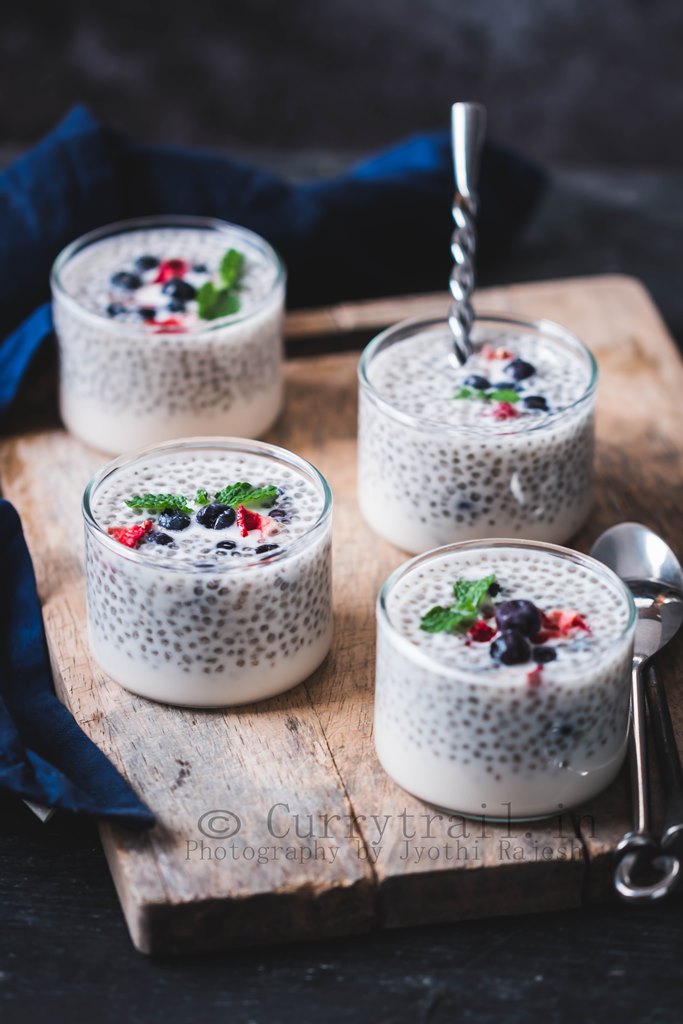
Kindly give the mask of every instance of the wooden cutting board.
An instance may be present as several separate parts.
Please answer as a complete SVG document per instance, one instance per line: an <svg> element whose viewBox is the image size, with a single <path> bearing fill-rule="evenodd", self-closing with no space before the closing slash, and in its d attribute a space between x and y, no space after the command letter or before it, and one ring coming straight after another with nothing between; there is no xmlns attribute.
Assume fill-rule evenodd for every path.
<svg viewBox="0 0 683 1024"><path fill-rule="evenodd" d="M374 599L383 580L407 556L374 536L361 521L355 502L356 352L289 360L287 410L268 438L309 458L328 477L335 495L335 643L327 662L306 683L279 699L235 710L197 711L168 708L133 696L109 681L91 662L86 642L80 499L85 483L104 459L58 429L11 437L0 446L0 475L3 491L21 513L36 569L58 693L91 738L106 752L158 816L158 826L146 835L103 824L101 835L134 944L145 953L193 952L222 946L328 936L402 925L571 907L610 896L611 858L616 841L628 826L628 788L624 776L588 807L548 822L505 827L447 818L394 786L381 769L373 752ZM477 308L557 319L583 338L597 355L601 376L598 402L597 505L576 546L586 551L599 531L622 519L641 519L677 547L683 492L683 364L651 300L638 281L622 277L600 277L511 287L479 293ZM404 317L446 312L445 295L364 303L290 315L286 332L292 343L339 348L347 337L368 339L375 330ZM683 738L683 696L669 671L670 694L678 735ZM50 506L49 527L40 511Z"/></svg>

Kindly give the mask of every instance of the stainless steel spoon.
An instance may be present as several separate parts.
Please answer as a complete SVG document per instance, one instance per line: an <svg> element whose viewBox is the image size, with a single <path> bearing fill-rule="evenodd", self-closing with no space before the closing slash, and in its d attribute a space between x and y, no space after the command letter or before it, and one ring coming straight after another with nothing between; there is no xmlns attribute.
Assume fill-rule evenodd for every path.
<svg viewBox="0 0 683 1024"><path fill-rule="evenodd" d="M452 142L455 188L452 212L455 227L451 241L451 250L454 262L449 283L452 300L448 320L453 342L453 358L457 365L464 364L472 351L470 333L474 315L471 300L475 282L476 218L478 203L477 191L480 161L486 128L486 115L484 107L479 104L458 102L452 105Z"/></svg>
<svg viewBox="0 0 683 1024"><path fill-rule="evenodd" d="M683 623L683 571L674 554L659 536L641 524L622 523L604 532L594 544L591 554L614 570L632 590L638 614L632 673L632 713L630 747L633 801L633 827L617 846L618 863L615 875L615 885L620 896L628 900L653 900L665 896L679 881L681 870L679 845L683 831L683 778L665 692L649 661L670 641ZM663 784L666 797L665 825L660 845L652 835L647 767L646 689L649 702L651 723L661 763ZM639 868L647 867L656 876L652 884L641 884L635 878Z"/></svg>

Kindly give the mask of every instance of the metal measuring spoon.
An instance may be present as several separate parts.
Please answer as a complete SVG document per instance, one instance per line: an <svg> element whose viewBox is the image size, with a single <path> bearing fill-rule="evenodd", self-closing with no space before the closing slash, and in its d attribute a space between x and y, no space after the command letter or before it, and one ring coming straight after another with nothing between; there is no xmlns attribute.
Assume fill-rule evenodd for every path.
<svg viewBox="0 0 683 1024"><path fill-rule="evenodd" d="M478 205L477 189L481 154L486 128L486 112L482 105L474 103L455 103L452 107L452 141L455 187L452 214L455 225L451 240L451 250L454 262L449 281L450 292L452 300L448 320L452 336L455 359L459 365L464 364L472 351L470 333L474 315L471 300L475 282L474 261L476 246L476 217Z"/></svg>
<svg viewBox="0 0 683 1024"><path fill-rule="evenodd" d="M628 900L653 900L665 896L678 883L681 867L678 852L673 852L683 834L683 779L665 691L649 662L673 637L683 623L683 571L674 554L659 536L640 523L622 523L604 532L593 545L591 554L614 570L629 587L633 595L638 615L635 638L632 678L632 714L630 744L633 802L633 829L624 836L617 847L618 863L615 874L615 885L620 896ZM651 831L650 805L647 770L647 743L645 713L646 689L649 702L651 723L661 763L663 784L666 797L665 821L661 844L657 843ZM633 879L637 867L647 865L659 876L651 885L640 884Z"/></svg>

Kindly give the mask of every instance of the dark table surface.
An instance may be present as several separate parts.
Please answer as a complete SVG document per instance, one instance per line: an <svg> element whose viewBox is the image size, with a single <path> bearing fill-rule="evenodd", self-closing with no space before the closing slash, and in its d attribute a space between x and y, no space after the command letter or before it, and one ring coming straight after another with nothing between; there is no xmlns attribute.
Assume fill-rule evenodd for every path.
<svg viewBox="0 0 683 1024"><path fill-rule="evenodd" d="M619 1015L630 1021L664 1022L682 1020L679 973L683 949L683 904L679 898L664 904L635 908L617 904L562 913L461 923L310 944L239 950L194 960L162 961L143 958L131 945L94 824L60 817L42 826L22 804L0 799L0 1022L147 1021L227 1020L236 1022L337 1021L405 1022L566 1020L592 1022ZM557 176L529 230L505 265L484 267L479 282L489 284L596 273L629 273L643 278L679 343L683 340L683 291L680 280L680 253L683 249L683 174L573 172Z"/></svg>

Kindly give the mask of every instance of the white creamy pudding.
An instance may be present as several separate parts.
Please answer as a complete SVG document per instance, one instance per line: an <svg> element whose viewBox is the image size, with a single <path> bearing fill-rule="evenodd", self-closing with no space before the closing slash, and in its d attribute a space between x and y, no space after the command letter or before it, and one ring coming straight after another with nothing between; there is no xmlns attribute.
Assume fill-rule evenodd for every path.
<svg viewBox="0 0 683 1024"><path fill-rule="evenodd" d="M520 819L549 815L589 799L612 781L625 757L629 716L630 676L635 614L630 594L615 574L590 558L552 545L498 541L458 544L428 553L403 565L388 580L379 598L376 682L375 743L382 766L399 785L426 801L468 815Z"/></svg>
<svg viewBox="0 0 683 1024"><path fill-rule="evenodd" d="M88 444L114 453L179 436L210 435L258 436L268 429L278 414L282 400L282 316L284 301L284 271L276 254L262 238L242 228L215 220L161 217L120 223L92 232L68 246L58 258L52 272L53 314L60 352L60 400L62 416L69 430Z"/></svg>
<svg viewBox="0 0 683 1024"><path fill-rule="evenodd" d="M185 440L146 449L106 466L88 487L83 501L86 526L86 573L90 643L94 657L105 672L126 688L154 700L196 706L222 706L262 699L284 691L308 677L328 654L332 633L331 586L331 494L323 478L310 464L285 450L257 442L218 438Z"/></svg>
<svg viewBox="0 0 683 1024"><path fill-rule="evenodd" d="M586 348L568 332L546 321L534 325L482 316L475 321L472 338L476 350L464 366L456 364L446 321L403 322L373 340L363 354L359 369L359 507L375 532L408 552L420 552L452 542L494 536L518 537L555 542L565 541L581 527L591 507L594 433L595 362Z"/></svg>

